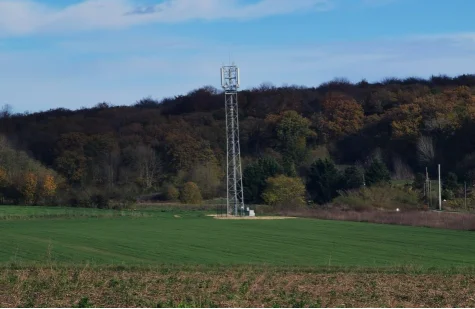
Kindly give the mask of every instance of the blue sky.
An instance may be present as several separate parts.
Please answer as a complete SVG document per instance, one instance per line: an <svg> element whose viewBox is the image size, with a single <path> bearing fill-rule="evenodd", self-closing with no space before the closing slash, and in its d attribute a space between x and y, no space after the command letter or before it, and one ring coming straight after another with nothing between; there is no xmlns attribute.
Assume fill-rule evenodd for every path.
<svg viewBox="0 0 475 309"><path fill-rule="evenodd" d="M219 86L219 68L231 58L241 69L241 82L244 89L268 82L278 86L284 84L314 86L337 77L344 77L356 82L364 78L372 82L387 77L427 76L440 74L455 75L465 73L475 73L475 1L466 0L5 0L0 0L0 105L10 104L16 112L45 110L59 107L72 108L89 107L104 101L119 105L133 103L141 98L149 96L157 99L182 94L205 85Z"/></svg>

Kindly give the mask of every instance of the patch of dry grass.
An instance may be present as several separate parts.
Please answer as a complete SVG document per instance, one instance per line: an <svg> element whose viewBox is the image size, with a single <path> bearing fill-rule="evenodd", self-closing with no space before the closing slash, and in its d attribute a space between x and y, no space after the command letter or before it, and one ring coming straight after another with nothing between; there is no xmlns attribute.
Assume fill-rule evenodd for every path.
<svg viewBox="0 0 475 309"><path fill-rule="evenodd" d="M320 271L307 268L284 269L241 267L208 269L194 268L183 269L177 268L112 270L86 268L82 269L62 268L34 268L20 269L4 268L0 270L0 307L72 307L161 307L340 307L475 307L475 277L474 273L418 273L402 272Z"/></svg>
<svg viewBox="0 0 475 309"><path fill-rule="evenodd" d="M466 230L475 231L475 214L465 213L457 213L426 211L400 211L402 212L374 210L361 211L334 209L302 209L298 210L281 211L280 215L287 216L313 218L329 220L364 222L413 226L427 227L458 230Z"/></svg>

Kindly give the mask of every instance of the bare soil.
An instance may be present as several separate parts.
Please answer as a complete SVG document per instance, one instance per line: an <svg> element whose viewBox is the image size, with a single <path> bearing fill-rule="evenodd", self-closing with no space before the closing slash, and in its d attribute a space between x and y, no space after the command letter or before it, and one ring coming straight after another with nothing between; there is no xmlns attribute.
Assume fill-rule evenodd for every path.
<svg viewBox="0 0 475 309"><path fill-rule="evenodd" d="M248 216L229 216L231 215L225 216L219 216L215 214L210 214L212 215L207 215L213 217L216 219L220 219L237 220L271 220L290 219L294 219L297 217L283 216L256 216L252 217Z"/></svg>
<svg viewBox="0 0 475 309"><path fill-rule="evenodd" d="M282 271L264 268L257 269L241 267L219 268L212 270L202 270L198 268L180 269L131 270L91 269L87 267L83 269L54 268L0 269L0 307L277 307L475 307L475 273L397 273L348 271L325 272L313 271L309 269L292 269Z"/></svg>

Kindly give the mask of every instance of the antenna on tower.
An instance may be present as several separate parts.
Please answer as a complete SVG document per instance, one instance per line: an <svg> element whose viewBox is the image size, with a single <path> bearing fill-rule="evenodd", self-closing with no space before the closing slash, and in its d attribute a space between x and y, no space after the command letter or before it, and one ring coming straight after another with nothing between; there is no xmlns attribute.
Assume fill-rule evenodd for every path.
<svg viewBox="0 0 475 309"><path fill-rule="evenodd" d="M239 129L238 112L238 89L240 86L240 76L238 67L233 64L221 67L221 85L225 92L226 127L227 145L227 167L226 171L227 175L227 213L233 215L244 215L245 211L244 204L242 177L242 171L240 155Z"/></svg>

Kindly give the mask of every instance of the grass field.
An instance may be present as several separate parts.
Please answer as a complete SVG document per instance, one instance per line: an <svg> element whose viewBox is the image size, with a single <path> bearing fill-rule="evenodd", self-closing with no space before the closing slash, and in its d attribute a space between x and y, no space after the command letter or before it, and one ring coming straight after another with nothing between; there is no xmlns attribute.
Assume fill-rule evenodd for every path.
<svg viewBox="0 0 475 309"><path fill-rule="evenodd" d="M0 307L328 307L475 307L475 232L389 225L309 219L262 220L217 220L208 216L212 210L143 207L135 211L120 211L46 207L23 207L5 206L0 208Z"/></svg>
<svg viewBox="0 0 475 309"><path fill-rule="evenodd" d="M150 214L145 211L135 212L93 209L62 207L36 207L14 206L0 206L0 220L18 220L41 219L59 219L88 218L102 218L121 217L125 216L130 217L149 216Z"/></svg>
<svg viewBox="0 0 475 309"><path fill-rule="evenodd" d="M289 266L347 266L388 267L402 265L443 268L475 265L475 232L442 230L435 229L307 219L267 220L217 220L206 216L204 212L192 211L171 212L152 209L144 209L137 212L118 212L95 210L6 206L0 208L0 215L10 220L0 220L0 263L35 264L49 263L71 265L83 264L100 265L123 265L154 266L162 264L213 265L234 265L249 264Z"/></svg>

